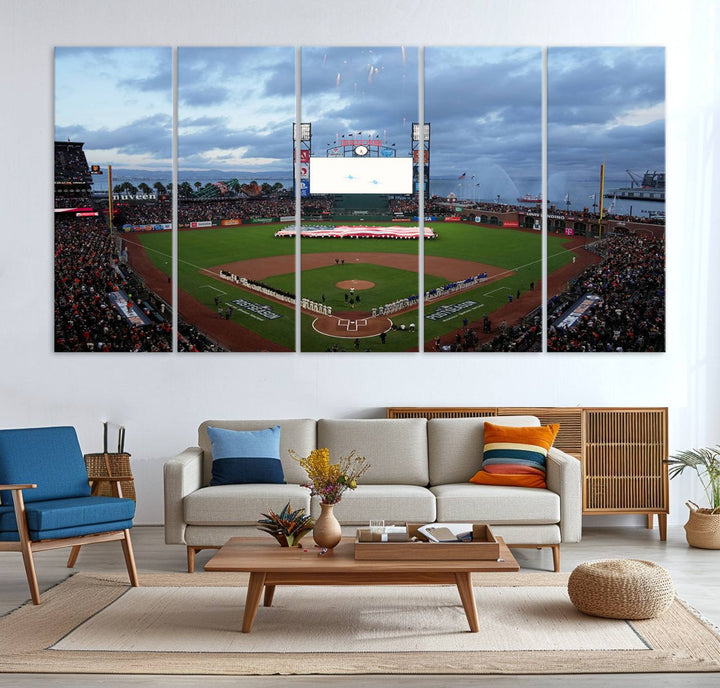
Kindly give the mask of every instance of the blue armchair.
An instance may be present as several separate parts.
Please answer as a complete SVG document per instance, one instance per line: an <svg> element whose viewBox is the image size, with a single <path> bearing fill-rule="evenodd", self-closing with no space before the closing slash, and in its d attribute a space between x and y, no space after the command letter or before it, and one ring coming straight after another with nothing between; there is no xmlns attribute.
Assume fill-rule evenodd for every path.
<svg viewBox="0 0 720 688"><path fill-rule="evenodd" d="M16 551L22 554L33 604L41 604L32 552L117 540L121 541L131 586L139 586L129 531L135 512L135 502L129 499L91 495L87 471L75 430L70 426L41 428L0 430L0 551ZM118 485L125 476L104 479ZM120 495L119 488L113 487L113 494Z"/></svg>

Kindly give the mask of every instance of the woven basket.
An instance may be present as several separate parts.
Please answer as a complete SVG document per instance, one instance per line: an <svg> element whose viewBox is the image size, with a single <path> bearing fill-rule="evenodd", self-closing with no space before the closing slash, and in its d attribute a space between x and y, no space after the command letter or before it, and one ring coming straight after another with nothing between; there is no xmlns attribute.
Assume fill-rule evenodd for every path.
<svg viewBox="0 0 720 688"><path fill-rule="evenodd" d="M720 512L705 508L700 508L693 502L687 502L686 505L690 509L689 519L685 526L686 536L688 544L693 547L707 549L720 549Z"/></svg>
<svg viewBox="0 0 720 688"><path fill-rule="evenodd" d="M579 611L592 616L623 619L645 619L657 617L666 611L671 605L675 597L674 585L669 573L662 567L652 562L639 560L619 559L593 561L584 563L575 568L568 579L568 593L572 602Z"/></svg>
<svg viewBox="0 0 720 688"><path fill-rule="evenodd" d="M132 476L130 464L130 453L98 453L96 454L85 454L84 458L90 482L95 478L123 476ZM136 500L134 481L120 481L120 485L123 497ZM107 482L100 482L93 493L103 496L113 496L111 484Z"/></svg>

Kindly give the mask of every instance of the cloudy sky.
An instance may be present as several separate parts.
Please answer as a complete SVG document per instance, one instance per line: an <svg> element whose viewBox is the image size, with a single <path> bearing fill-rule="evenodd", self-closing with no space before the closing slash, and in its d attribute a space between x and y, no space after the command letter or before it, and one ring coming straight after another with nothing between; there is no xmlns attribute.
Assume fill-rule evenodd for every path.
<svg viewBox="0 0 720 688"><path fill-rule="evenodd" d="M605 158L607 174L616 179L625 177L625 169L665 171L665 52L663 48L549 48L548 53L548 163L550 176L567 175L569 179L596 179L600 165Z"/></svg>
<svg viewBox="0 0 720 688"><path fill-rule="evenodd" d="M155 169L171 168L172 140L172 53L170 48L59 48L55 49L55 138L60 141L83 141L89 164L113 165L119 167Z"/></svg>
<svg viewBox="0 0 720 688"><path fill-rule="evenodd" d="M426 120L431 123L430 186L433 194L433 178L465 175L457 195L469 197L492 198L499 194L505 199L517 196L520 179L539 179L541 175L541 79L542 57L540 48L464 47L437 48L429 47L425 49L425 102ZM477 194L468 187L480 184Z"/></svg>
<svg viewBox="0 0 720 688"><path fill-rule="evenodd" d="M231 171L286 170L290 173L292 165L292 124L295 118L295 49L291 47L239 47L235 48L178 48L179 165L181 170L219 169Z"/></svg>
<svg viewBox="0 0 720 688"><path fill-rule="evenodd" d="M541 131L541 52L539 48L428 47L425 51L425 119L432 123L431 176L453 179L462 174L486 185L540 178ZM550 178L594 179L604 157L610 177L623 178L626 169L664 169L665 56L662 48L550 48L548 52L548 153ZM295 101L295 57L294 48L178 48L179 153L181 170L213 169L242 172L290 169ZM172 97L171 88L171 51L167 48L57 48L56 53L56 138L86 141L89 162L126 167L157 169L170 166ZM320 154L339 136L359 131L395 144L399 155L409 154L410 124L418 119L418 49L398 47L315 47L302 49L302 119L313 123L313 154Z"/></svg>
<svg viewBox="0 0 720 688"><path fill-rule="evenodd" d="M361 132L358 138L380 138L387 146L394 143L399 155L411 156L410 134L412 122L418 120L418 49L409 47L369 47L365 48L329 47L313 47L302 49L302 78L301 83L303 120L311 122L313 129L313 154L320 154L340 136Z"/></svg>

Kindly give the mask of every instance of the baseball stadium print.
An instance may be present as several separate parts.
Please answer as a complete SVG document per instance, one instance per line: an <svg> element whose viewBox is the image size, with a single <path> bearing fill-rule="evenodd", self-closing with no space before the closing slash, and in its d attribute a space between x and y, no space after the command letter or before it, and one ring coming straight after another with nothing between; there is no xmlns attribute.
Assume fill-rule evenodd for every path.
<svg viewBox="0 0 720 688"><path fill-rule="evenodd" d="M412 176L411 130L418 113L418 49L406 47L315 47L302 49L301 105L303 120L300 141L302 212L301 239L301 351L417 351L419 347L418 315L419 273L418 244L422 235L417 216L417 202ZM277 234L287 238L295 235L294 229Z"/></svg>
<svg viewBox="0 0 720 688"><path fill-rule="evenodd" d="M157 282L152 278L148 256L141 242L144 235L170 231L172 219L169 184L172 166L172 51L168 48L57 48L55 52L55 130L54 159L55 303L54 314L55 352L145 352L172 351L171 285L168 276ZM167 275L171 275L169 252L162 256Z"/></svg>
<svg viewBox="0 0 720 688"><path fill-rule="evenodd" d="M580 48L548 48L548 188L552 201L548 218L548 258L547 350L553 352L665 352L665 52L663 48ZM570 265L553 250L549 239L564 236L573 257Z"/></svg>
<svg viewBox="0 0 720 688"><path fill-rule="evenodd" d="M425 53L425 129L413 145L424 152L426 185L425 226L433 228L437 238L425 244L425 351L540 351L542 323L541 285L542 277L541 224L536 209L541 188L542 151L541 108L542 55L539 48L513 49L490 47L427 47ZM533 201L526 204L521 195L533 194Z"/></svg>
<svg viewBox="0 0 720 688"><path fill-rule="evenodd" d="M543 179L543 50L535 47L306 47L178 47L176 90L173 94L173 48L57 48L55 54L55 351L64 352L292 352L312 352L541 352L588 352L665 351L665 54L662 48L548 48L547 53L547 179ZM172 158L173 125L177 134L178 158Z"/></svg>
<svg viewBox="0 0 720 688"><path fill-rule="evenodd" d="M295 50L288 47L234 47L226 48L178 48L179 179L178 218L178 264L179 310L184 319L215 342L216 348L229 351L293 351L295 347L295 276L294 243L275 240L274 233L295 219L292 154L292 128L295 115Z"/></svg>

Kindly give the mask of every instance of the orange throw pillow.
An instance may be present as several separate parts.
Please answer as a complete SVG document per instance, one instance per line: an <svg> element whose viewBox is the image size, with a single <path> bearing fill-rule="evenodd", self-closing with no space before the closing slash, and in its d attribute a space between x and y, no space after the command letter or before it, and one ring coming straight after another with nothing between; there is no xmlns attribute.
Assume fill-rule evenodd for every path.
<svg viewBox="0 0 720 688"><path fill-rule="evenodd" d="M545 426L523 427L502 426L484 423L485 444L481 469L469 481L478 484L542 488L546 488L546 460L548 452L559 430L559 424L550 424Z"/></svg>

